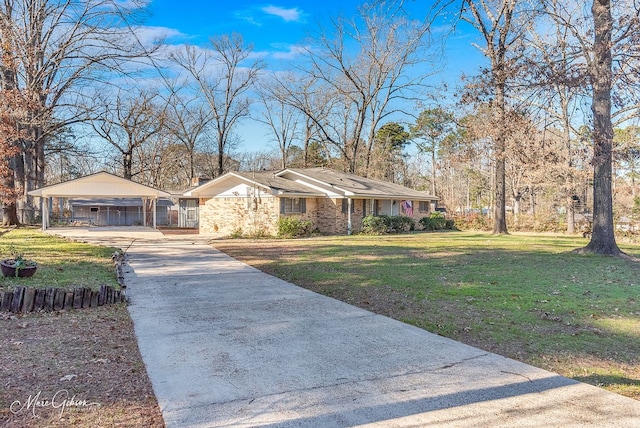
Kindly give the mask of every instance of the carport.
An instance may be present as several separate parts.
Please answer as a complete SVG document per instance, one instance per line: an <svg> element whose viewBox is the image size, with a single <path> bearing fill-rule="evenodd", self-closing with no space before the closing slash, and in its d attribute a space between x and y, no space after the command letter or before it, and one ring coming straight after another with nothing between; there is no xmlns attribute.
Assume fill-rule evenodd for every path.
<svg viewBox="0 0 640 428"><path fill-rule="evenodd" d="M49 227L50 207L51 198L101 199L106 198L141 198L143 202L152 201L153 227L156 230L156 206L158 198L170 198L169 193L122 178L106 172L100 172L94 174L61 183L48 186L28 192L32 196L41 198L42 214L42 229L45 230ZM143 224L147 226L146 209L144 213Z"/></svg>

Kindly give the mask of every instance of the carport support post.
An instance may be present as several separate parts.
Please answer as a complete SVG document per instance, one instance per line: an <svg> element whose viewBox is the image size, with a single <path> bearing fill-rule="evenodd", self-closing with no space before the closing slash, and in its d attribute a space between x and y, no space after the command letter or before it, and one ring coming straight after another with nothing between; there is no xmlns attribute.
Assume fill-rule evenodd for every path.
<svg viewBox="0 0 640 428"><path fill-rule="evenodd" d="M156 210L157 202L157 198L154 198L153 201L152 205L153 207L153 228L156 229L157 227L157 214Z"/></svg>
<svg viewBox="0 0 640 428"><path fill-rule="evenodd" d="M49 209L50 197L43 195L40 199L41 208L42 222L42 230L44 231L48 228Z"/></svg>
<svg viewBox="0 0 640 428"><path fill-rule="evenodd" d="M143 220L143 226L146 227L147 227L147 221L146 210L146 206L147 198L142 198L142 202L143 202L142 206Z"/></svg>

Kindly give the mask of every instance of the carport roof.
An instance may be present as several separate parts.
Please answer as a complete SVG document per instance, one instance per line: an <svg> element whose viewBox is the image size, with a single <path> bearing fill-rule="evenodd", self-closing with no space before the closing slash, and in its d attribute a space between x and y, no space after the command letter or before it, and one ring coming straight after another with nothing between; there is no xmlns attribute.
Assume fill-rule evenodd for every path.
<svg viewBox="0 0 640 428"><path fill-rule="evenodd" d="M122 178L106 172L100 172L80 178L44 187L28 192L30 196L43 197L88 198L105 198L112 197L145 198L153 199L171 197L169 193Z"/></svg>

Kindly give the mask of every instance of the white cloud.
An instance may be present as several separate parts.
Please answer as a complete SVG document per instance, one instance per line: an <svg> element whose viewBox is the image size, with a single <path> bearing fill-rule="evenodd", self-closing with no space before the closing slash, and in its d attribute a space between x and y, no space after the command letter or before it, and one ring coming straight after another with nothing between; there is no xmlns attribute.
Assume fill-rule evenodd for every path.
<svg viewBox="0 0 640 428"><path fill-rule="evenodd" d="M270 5L262 8L262 11L267 14L276 16L281 18L287 22L300 22L304 20L303 18L304 14L297 8L290 8L288 9L276 6Z"/></svg>
<svg viewBox="0 0 640 428"><path fill-rule="evenodd" d="M179 31L180 30L165 27L155 26L141 26L134 30L137 38L143 45L148 46L158 40L177 39L182 39L188 37Z"/></svg>
<svg viewBox="0 0 640 428"><path fill-rule="evenodd" d="M294 45L290 45L287 50L274 51L271 55L274 59L283 60L291 60L296 58L304 54L310 50L309 46Z"/></svg>

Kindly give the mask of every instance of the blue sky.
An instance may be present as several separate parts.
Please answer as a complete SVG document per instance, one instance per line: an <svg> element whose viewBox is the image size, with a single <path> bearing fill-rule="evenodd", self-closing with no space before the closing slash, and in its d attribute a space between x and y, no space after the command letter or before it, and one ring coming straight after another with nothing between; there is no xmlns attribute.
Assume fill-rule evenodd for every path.
<svg viewBox="0 0 640 428"><path fill-rule="evenodd" d="M273 65L280 61L279 66L293 60L296 54L296 47L304 44L307 37L314 34L321 25L327 25L331 19L340 16L348 17L355 16L361 1L349 0L329 0L298 2L282 0L275 2L266 2L243 0L228 1L164 0L151 0L149 4L151 15L145 23L157 33L164 33L171 44L189 44L206 46L209 37L234 32L242 34L245 42L254 44L254 50ZM483 57L472 44L478 37L462 25L458 33L448 38L443 73L433 79L434 84L445 81L454 86L461 72L476 74ZM269 150L267 131L253 120L245 120L241 125L240 137L245 141L239 151ZM420 13L432 2L424 1L408 1L416 13Z"/></svg>
<svg viewBox="0 0 640 428"><path fill-rule="evenodd" d="M349 16L356 12L359 1L329 1L298 2L282 1L276 3L249 1L203 1L187 0L179 2L172 0L152 0L150 4L151 16L148 21L149 25L160 26L177 30L193 44L205 43L209 36L238 32L242 34L247 41L254 43L257 50L277 49L298 43L306 36L308 30L312 29L320 22L326 21L327 17L342 14Z"/></svg>

